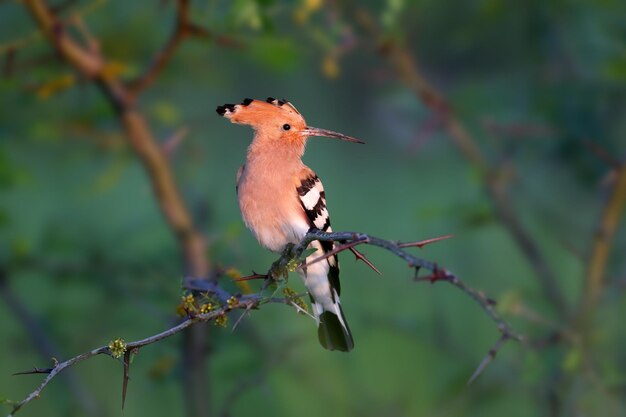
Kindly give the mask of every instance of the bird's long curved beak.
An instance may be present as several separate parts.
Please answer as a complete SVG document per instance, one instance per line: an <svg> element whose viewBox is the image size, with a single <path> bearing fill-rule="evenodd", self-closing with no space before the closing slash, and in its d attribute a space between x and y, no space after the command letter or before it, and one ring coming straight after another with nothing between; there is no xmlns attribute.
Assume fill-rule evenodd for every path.
<svg viewBox="0 0 626 417"><path fill-rule="evenodd" d="M306 127L303 132L306 136L316 136L334 138L340 139L346 141L356 143L363 144L366 143L356 138L332 131L313 127Z"/></svg>

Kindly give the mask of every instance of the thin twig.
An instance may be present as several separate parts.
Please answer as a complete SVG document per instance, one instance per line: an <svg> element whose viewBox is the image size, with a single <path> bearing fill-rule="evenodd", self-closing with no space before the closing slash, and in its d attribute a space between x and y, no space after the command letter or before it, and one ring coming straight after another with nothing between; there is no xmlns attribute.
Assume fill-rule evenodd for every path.
<svg viewBox="0 0 626 417"><path fill-rule="evenodd" d="M29 394L26 398L15 405L8 417L14 416L21 408L35 399L39 398L42 391L48 384L54 378L61 372L75 364L99 354L106 353L108 346L101 347L74 357L66 361L58 363L48 374L44 380L39 386L39 387Z"/></svg>
<svg viewBox="0 0 626 417"><path fill-rule="evenodd" d="M8 309L24 329L26 333L31 340L34 347L38 352L40 356L46 360L59 356L60 350L45 331L37 317L28 309L26 304L12 291L8 281L7 273L5 269L0 266L0 297L6 304ZM96 416L103 414L98 403L91 392L86 389L83 382L75 372L68 372L63 375L71 394L86 414ZM53 368L41 368L36 367L28 371L15 373L14 375L31 374L49 374Z"/></svg>
<svg viewBox="0 0 626 417"><path fill-rule="evenodd" d="M227 307L221 308L209 313L187 318L177 325L164 331L149 337L133 342L127 343L125 355L138 352L139 349L172 336L197 323L209 321L220 315L237 308L247 308L247 303L240 303ZM111 355L108 345L106 345L81 354L62 362L58 362L50 371L42 383L23 400L16 404L8 417L12 417L24 406L40 396L45 387L60 373L66 369L78 363L97 355L104 354ZM125 379L124 386L126 385L127 377L127 369L125 365Z"/></svg>
<svg viewBox="0 0 626 417"><path fill-rule="evenodd" d="M452 234L442 236L428 239L419 241L402 243L398 243L399 248L415 247L422 248L427 245L433 243L448 239L454 237L454 235Z"/></svg>
<svg viewBox="0 0 626 417"><path fill-rule="evenodd" d="M499 350L510 337L510 335L504 332L499 339L489 351L470 378L467 383L468 385L475 381L478 377L484 370L495 358Z"/></svg>

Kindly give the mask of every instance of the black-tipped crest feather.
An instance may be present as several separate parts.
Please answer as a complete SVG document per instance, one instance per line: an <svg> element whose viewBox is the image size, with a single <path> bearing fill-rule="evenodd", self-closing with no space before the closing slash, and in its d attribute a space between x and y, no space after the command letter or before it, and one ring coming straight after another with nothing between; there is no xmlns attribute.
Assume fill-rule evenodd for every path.
<svg viewBox="0 0 626 417"><path fill-rule="evenodd" d="M234 112L235 108L235 105L233 104L225 104L221 106L217 106L216 111L220 116L224 116L227 111L232 112Z"/></svg>

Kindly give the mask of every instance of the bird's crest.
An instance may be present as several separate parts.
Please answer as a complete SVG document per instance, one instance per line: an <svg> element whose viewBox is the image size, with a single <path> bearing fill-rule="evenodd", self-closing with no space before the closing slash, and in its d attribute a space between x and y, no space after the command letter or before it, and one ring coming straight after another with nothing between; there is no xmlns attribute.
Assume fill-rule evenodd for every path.
<svg viewBox="0 0 626 417"><path fill-rule="evenodd" d="M291 102L285 99L276 99L272 97L268 97L265 101L247 98L238 104L225 104L217 107L216 110L218 114L230 119L234 122L248 124L245 120L250 118L265 117L277 117L277 110L283 111L300 116L300 113Z"/></svg>

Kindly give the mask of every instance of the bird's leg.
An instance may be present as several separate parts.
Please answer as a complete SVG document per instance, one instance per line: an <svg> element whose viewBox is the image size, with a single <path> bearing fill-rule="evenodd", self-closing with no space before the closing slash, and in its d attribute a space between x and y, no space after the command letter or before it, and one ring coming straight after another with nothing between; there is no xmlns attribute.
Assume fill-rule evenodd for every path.
<svg viewBox="0 0 626 417"><path fill-rule="evenodd" d="M292 250L295 245L292 243L287 243L279 259L273 263L268 272L268 277L272 280L277 281L281 279L281 278L286 280L288 278L288 274L292 268L289 266L294 262L294 258Z"/></svg>

